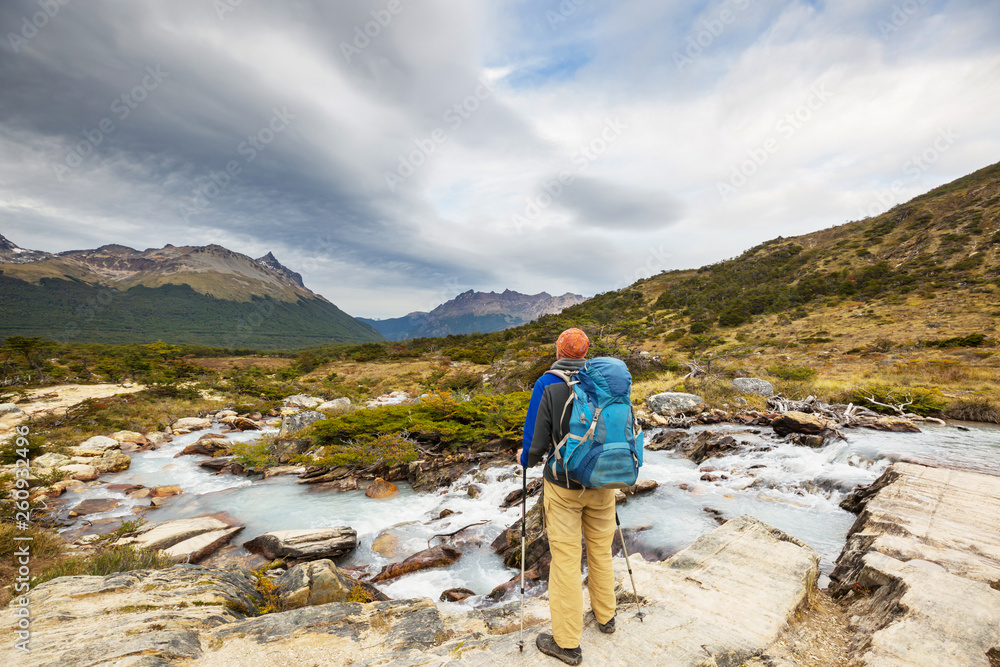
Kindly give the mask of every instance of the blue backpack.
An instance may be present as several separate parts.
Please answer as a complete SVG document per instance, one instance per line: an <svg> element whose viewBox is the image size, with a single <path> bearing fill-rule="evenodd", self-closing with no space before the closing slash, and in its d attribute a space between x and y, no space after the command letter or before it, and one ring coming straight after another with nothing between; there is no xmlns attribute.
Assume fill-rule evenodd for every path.
<svg viewBox="0 0 1000 667"><path fill-rule="evenodd" d="M617 489L630 487L636 483L643 456L643 436L635 421L630 398L631 376L624 362L612 357L599 357L588 361L582 369L574 374L552 369L547 372L561 378L569 385L571 392L560 417L561 424L567 410L571 410L568 434L556 445L547 462L555 473L561 467L568 479L587 488L602 488Z"/></svg>

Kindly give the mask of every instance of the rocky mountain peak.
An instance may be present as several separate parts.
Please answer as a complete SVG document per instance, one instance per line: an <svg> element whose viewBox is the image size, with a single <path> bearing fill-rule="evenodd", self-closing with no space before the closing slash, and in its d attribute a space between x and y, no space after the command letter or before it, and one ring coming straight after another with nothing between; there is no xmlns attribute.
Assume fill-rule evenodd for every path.
<svg viewBox="0 0 1000 667"><path fill-rule="evenodd" d="M301 287L305 287L303 281L301 274L293 271L282 265L272 252L268 252L266 255L255 260L259 265L285 276L290 279Z"/></svg>

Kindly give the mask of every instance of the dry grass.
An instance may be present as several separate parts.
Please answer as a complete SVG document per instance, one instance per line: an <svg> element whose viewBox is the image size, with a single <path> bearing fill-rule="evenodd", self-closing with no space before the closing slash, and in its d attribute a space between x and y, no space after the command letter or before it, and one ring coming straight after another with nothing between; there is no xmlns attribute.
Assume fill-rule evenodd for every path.
<svg viewBox="0 0 1000 667"><path fill-rule="evenodd" d="M222 373L226 373L234 369L243 369L255 366L273 372L287 367L295 363L295 359L272 357L240 357L218 358L210 357L208 358L194 358L190 360L191 363L211 371Z"/></svg>

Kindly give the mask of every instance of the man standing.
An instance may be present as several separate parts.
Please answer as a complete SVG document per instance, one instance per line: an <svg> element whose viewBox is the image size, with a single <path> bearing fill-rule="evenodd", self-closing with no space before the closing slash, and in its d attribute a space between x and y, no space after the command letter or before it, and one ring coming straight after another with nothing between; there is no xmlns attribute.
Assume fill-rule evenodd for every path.
<svg viewBox="0 0 1000 667"><path fill-rule="evenodd" d="M589 571L588 584L592 609L600 631L614 633L615 604L612 544L615 528L615 494L613 489L588 489L567 479L564 472L546 464L544 468L543 498L544 520L552 557L549 579L549 596L553 633L541 633L536 640L537 649L573 666L582 662L581 640L583 625L581 570L581 534L586 541ZM524 441L519 463L526 468L537 465L569 431L570 410L564 409L572 391L565 380L583 368L590 341L581 329L571 328L561 334L556 342L557 360L550 369L559 373L546 373L536 381L525 422Z"/></svg>

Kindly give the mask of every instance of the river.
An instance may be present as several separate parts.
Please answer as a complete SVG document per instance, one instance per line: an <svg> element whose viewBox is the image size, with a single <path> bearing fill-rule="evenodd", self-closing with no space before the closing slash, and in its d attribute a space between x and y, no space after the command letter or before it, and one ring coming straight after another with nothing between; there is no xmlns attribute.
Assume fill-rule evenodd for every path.
<svg viewBox="0 0 1000 667"><path fill-rule="evenodd" d="M873 482L895 459L995 473L1000 456L1000 426L967 423L962 431L955 426L922 425L923 433L901 434L858 429L844 431L847 438L814 450L771 438L770 428L756 429L758 445L724 457L709 459L699 466L670 452L646 452L641 478L657 480L659 487L650 494L631 498L618 509L623 526L637 531L628 542L646 557L668 557L718 525L716 518L727 519L743 514L752 515L806 542L820 553L823 587L855 518L838 505L855 487ZM472 523L486 522L461 533L463 557L451 567L409 574L379 586L391 598L428 596L436 600L445 588L466 587L480 594L461 603L440 603L456 612L484 603L481 597L517 573L505 567L489 546L502 530L520 517L520 505L508 510L499 509L505 495L521 486L520 468L512 464L469 473L448 489L427 493L415 493L405 482L399 483L399 495L379 501L365 497L362 491L317 491L288 475L252 482L245 477L215 474L197 465L205 457L174 455L206 433L202 431L178 437L154 451L133 454L130 469L101 478L109 484L177 485L185 492L145 515L152 522L224 511L238 518L247 527L237 538L238 543L272 530L348 526L358 531L359 547L340 564L379 568L391 561L371 551L372 540L388 528L400 539L399 559L424 548L435 534L451 532ZM136 505L148 505L97 485L73 494L79 499L113 497L122 502L114 511L88 516L88 520L130 515ZM259 437L261 432L226 433L226 438L245 441ZM747 432L746 426L712 426L713 431ZM703 480L706 465L727 479ZM483 490L473 499L466 489L473 482ZM541 476L541 468L529 469L529 480ZM446 508L455 512L444 519L433 519Z"/></svg>

